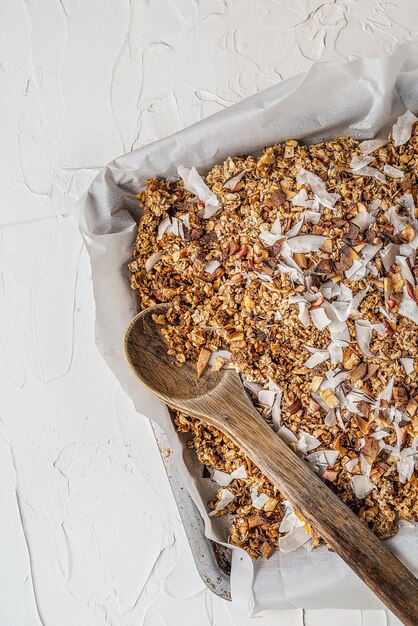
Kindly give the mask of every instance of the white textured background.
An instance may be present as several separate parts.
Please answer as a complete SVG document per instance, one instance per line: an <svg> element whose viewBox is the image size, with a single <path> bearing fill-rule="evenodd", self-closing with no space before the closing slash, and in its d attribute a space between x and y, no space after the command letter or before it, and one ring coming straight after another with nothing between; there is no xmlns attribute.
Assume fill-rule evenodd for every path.
<svg viewBox="0 0 418 626"><path fill-rule="evenodd" d="M135 412L95 349L93 301L89 263L78 231L74 200L84 191L100 167L118 155L169 134L278 81L306 70L314 60L343 61L362 55L384 56L405 40L418 39L418 3L414 0L135 0L0 0L0 356L0 626L247 626L250 622L264 626L381 626L398 623L381 611L296 611L266 613L255 623L207 591L197 575L149 425L136 417Z"/></svg>

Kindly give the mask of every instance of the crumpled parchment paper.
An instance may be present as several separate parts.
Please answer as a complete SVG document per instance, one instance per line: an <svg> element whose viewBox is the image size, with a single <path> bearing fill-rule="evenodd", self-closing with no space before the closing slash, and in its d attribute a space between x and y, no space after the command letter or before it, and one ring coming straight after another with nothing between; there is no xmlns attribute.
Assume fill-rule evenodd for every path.
<svg viewBox="0 0 418 626"><path fill-rule="evenodd" d="M207 515L208 481L190 471L187 457L164 404L150 395L135 379L123 357L123 336L130 321L136 313L134 295L130 289L127 263L130 259L137 223L141 214L135 196L148 177L176 175L178 165L195 166L202 175L229 155L254 154L265 146L293 137L310 143L332 138L340 134L348 134L358 139L386 136L397 117L407 109L418 115L418 43L407 43L399 47L392 56L380 59L362 58L346 64L317 63L305 74L280 83L173 135L115 159L100 172L81 201L81 230L91 259L96 310L96 339L98 348L138 411L138 419L145 415L160 424L170 440L172 453L183 474L185 484L204 518L207 536L220 542L226 541L221 524ZM234 548L231 576L232 601L247 613L269 608L341 608L364 609L383 608L378 600L337 555L322 547L309 553L304 548L289 554L275 553L268 561L260 559L254 564L245 552ZM403 526L397 536L388 541L389 546L418 575L418 528Z"/></svg>

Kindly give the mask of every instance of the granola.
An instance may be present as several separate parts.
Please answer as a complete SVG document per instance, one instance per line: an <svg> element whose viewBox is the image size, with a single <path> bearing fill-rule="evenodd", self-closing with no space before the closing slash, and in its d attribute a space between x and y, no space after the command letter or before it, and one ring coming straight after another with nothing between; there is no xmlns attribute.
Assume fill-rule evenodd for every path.
<svg viewBox="0 0 418 626"><path fill-rule="evenodd" d="M166 314L157 317L171 357L179 366L188 359L196 363L199 377L208 368L232 367L239 373L258 410L274 429L382 539L397 533L399 519L418 520L418 343L418 266L415 261L418 244L417 202L418 124L410 112L399 118L389 138L359 142L347 136L309 147L292 140L266 148L260 156L229 157L201 178L194 168L179 167L179 180L150 179L138 198L144 212L138 230L130 270L140 309L162 302L171 303ZM253 558L270 556L274 549L291 550L305 544L318 545L320 538L252 463L224 434L196 419L178 412L174 420L179 431L192 433L188 443L219 485L218 497L208 504L214 515L232 514L229 541L246 549Z"/></svg>

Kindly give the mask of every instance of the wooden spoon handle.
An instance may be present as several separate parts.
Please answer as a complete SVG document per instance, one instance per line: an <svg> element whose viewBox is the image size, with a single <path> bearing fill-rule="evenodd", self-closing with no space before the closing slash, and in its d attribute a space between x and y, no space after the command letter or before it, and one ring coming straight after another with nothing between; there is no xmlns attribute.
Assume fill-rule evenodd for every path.
<svg viewBox="0 0 418 626"><path fill-rule="evenodd" d="M205 403L205 412L209 422L218 427L236 443L271 481L292 503L299 512L308 520L321 536L342 558L406 626L418 626L418 581L414 576L333 492L279 437L266 423L252 406L244 400L231 397L229 406L221 405L214 406L211 414L210 403ZM202 416L202 405L199 412Z"/></svg>

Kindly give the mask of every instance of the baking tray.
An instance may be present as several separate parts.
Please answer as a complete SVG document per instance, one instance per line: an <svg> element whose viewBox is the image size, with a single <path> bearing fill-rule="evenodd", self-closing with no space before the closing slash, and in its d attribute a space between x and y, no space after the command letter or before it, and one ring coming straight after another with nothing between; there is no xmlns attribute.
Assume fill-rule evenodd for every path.
<svg viewBox="0 0 418 626"><path fill-rule="evenodd" d="M231 592L230 575L232 550L220 544L205 537L204 528L204 522L197 507L182 482L180 472L173 461L170 452L170 445L166 435L159 425L150 420L153 431L174 497L199 575L208 588L214 593L225 600L231 601Z"/></svg>

